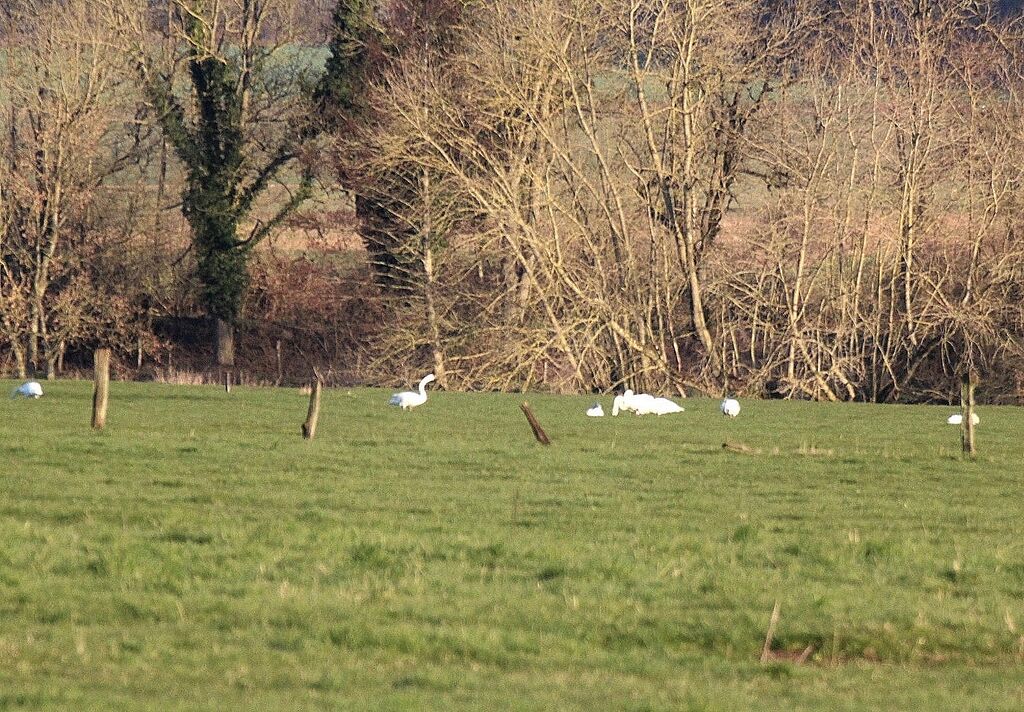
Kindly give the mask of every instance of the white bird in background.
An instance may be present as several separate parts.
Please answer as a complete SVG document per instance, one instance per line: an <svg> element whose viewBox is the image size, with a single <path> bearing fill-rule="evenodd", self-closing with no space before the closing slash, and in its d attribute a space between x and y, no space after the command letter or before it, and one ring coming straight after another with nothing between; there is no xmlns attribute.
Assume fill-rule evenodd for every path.
<svg viewBox="0 0 1024 712"><path fill-rule="evenodd" d="M600 403L596 403L592 406L586 410L586 415L592 417L603 417L604 413L603 409Z"/></svg>
<svg viewBox="0 0 1024 712"><path fill-rule="evenodd" d="M435 375L432 372L423 378L419 383L418 392L409 391L392 394L388 404L401 407L403 411L421 405L427 401L427 395L425 389L426 384L436 379Z"/></svg>
<svg viewBox="0 0 1024 712"><path fill-rule="evenodd" d="M740 403L735 399L727 398L722 401L720 408L723 415L734 418L737 417L740 411Z"/></svg>
<svg viewBox="0 0 1024 712"><path fill-rule="evenodd" d="M946 422L951 425L961 425L963 421L963 416L959 413L949 416ZM976 425L980 423L980 419L977 413L972 413L972 423Z"/></svg>
<svg viewBox="0 0 1024 712"><path fill-rule="evenodd" d="M44 394L40 383L33 381L29 381L16 388L12 393L11 398L22 397L38 399Z"/></svg>

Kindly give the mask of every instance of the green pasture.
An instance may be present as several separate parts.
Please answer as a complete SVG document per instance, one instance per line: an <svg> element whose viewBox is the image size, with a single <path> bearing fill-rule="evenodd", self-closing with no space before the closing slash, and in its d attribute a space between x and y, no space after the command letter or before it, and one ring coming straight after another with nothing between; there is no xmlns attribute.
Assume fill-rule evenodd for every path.
<svg viewBox="0 0 1024 712"><path fill-rule="evenodd" d="M553 445L535 443L515 395L432 393L427 404L407 414L386 406L388 391L328 389L314 442L298 437L308 398L293 390L113 383L107 431L89 431L91 383L55 382L40 401L0 400L0 709L146 710L855 710L899 709L1014 710L1024 709L1024 410L982 406L976 462L961 460L957 428L944 424L953 408L745 401L738 420L720 417L716 400L690 400L679 415L591 419L582 414L595 397L528 396ZM759 660L774 602L781 606L771 661ZM805 665L786 660L809 646L814 648ZM745 453L722 449L725 441L746 447Z"/></svg>

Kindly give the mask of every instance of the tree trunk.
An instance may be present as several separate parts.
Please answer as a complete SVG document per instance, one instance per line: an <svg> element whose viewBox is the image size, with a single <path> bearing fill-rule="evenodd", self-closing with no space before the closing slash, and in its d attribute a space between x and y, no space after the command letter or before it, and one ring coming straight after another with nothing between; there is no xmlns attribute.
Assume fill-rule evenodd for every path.
<svg viewBox="0 0 1024 712"><path fill-rule="evenodd" d="M423 264L426 282L424 292L426 314L430 336L435 375L438 382L442 387L447 388L446 370L441 341L441 328L435 302L435 289L433 267L433 251L428 245L424 252Z"/></svg>
<svg viewBox="0 0 1024 712"><path fill-rule="evenodd" d="M234 326L231 324L221 319L216 319L216 336L217 358L217 365L222 368L230 368L234 366L235 360L234 337Z"/></svg>
<svg viewBox="0 0 1024 712"><path fill-rule="evenodd" d="M12 350L15 360L17 376L18 378L23 379L27 377L27 364L24 350L15 339L12 345Z"/></svg>
<svg viewBox="0 0 1024 712"><path fill-rule="evenodd" d="M283 380L283 369L282 346L281 339L276 339L275 349L277 369L277 377L275 385L279 387Z"/></svg>

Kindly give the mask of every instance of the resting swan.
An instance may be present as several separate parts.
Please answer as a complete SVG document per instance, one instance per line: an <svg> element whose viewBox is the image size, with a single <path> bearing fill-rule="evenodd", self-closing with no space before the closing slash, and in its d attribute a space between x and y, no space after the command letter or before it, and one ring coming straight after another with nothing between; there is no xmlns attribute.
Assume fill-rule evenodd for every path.
<svg viewBox="0 0 1024 712"><path fill-rule="evenodd" d="M737 417L740 411L740 405L736 399L728 398L722 401L720 406L722 414L729 417Z"/></svg>
<svg viewBox="0 0 1024 712"><path fill-rule="evenodd" d="M427 399L425 388L427 384L435 379L435 375L432 372L423 378L419 383L418 392L409 391L396 393L392 395L389 401L389 405L398 406L404 411L423 404Z"/></svg>
<svg viewBox="0 0 1024 712"><path fill-rule="evenodd" d="M682 412L683 408L668 398L656 397L646 394L634 394L631 389L627 389L621 396L616 396L613 402L612 416L617 415L619 411L631 411L638 415L652 414L659 415Z"/></svg>
<svg viewBox="0 0 1024 712"><path fill-rule="evenodd" d="M11 395L12 399L20 396L28 398L33 398L38 399L44 394L41 386L37 381L29 381L14 389Z"/></svg>
<svg viewBox="0 0 1024 712"><path fill-rule="evenodd" d="M648 414L661 415L683 412L684 408L668 398L662 397L654 397L647 394L641 394L634 397L634 412L638 415L644 415Z"/></svg>
<svg viewBox="0 0 1024 712"><path fill-rule="evenodd" d="M961 425L963 422L963 415L960 413L951 415L947 420L947 423L953 425ZM980 423L980 419L977 413L972 413L972 423L976 425Z"/></svg>

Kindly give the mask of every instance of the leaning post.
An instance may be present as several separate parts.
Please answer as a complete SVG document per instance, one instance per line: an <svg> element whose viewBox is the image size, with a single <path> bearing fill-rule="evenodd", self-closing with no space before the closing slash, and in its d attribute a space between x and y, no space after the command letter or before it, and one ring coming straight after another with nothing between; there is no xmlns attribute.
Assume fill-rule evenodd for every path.
<svg viewBox="0 0 1024 712"><path fill-rule="evenodd" d="M537 441L544 445L550 445L551 441L540 425L529 406L528 402L523 402L520 407L524 413L532 429L534 435Z"/></svg>
<svg viewBox="0 0 1024 712"><path fill-rule="evenodd" d="M105 428L109 389L109 382L110 350L106 348L99 348L94 351L94 391L91 427L100 430Z"/></svg>

